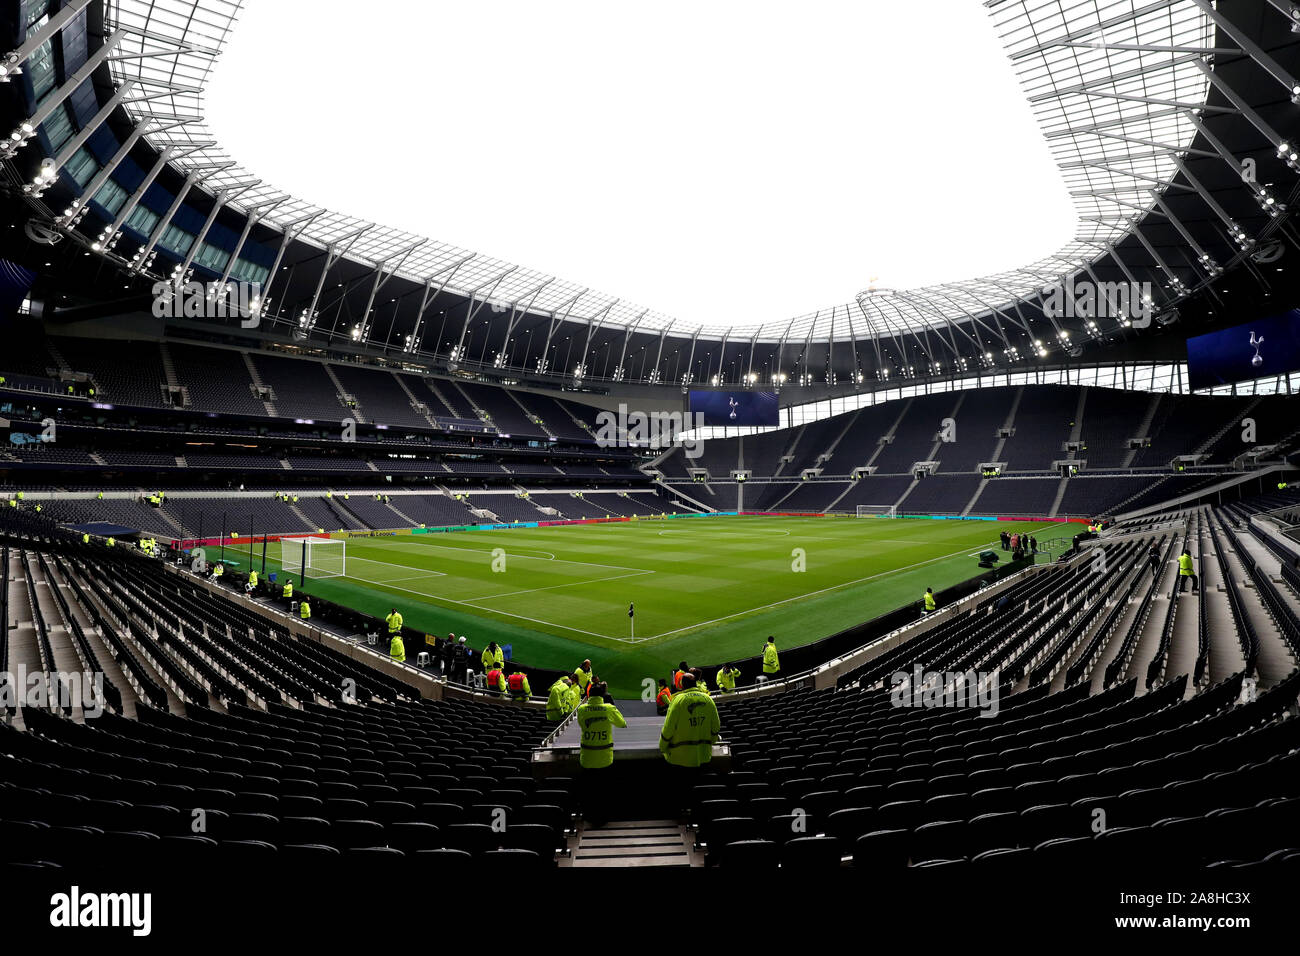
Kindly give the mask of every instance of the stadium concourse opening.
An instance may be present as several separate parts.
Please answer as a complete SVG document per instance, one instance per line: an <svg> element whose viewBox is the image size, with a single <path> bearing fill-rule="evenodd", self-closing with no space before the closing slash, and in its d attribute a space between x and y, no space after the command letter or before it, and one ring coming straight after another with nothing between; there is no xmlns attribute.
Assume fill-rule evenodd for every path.
<svg viewBox="0 0 1300 956"><path fill-rule="evenodd" d="M1003 75L1076 215L1068 239L1015 212L1025 199L982 177L947 99L891 76L911 118L844 117L895 156L920 147L943 157L942 183L905 166L850 188L907 197L905 214L937 233L963 214L947 201L975 180L1005 215L976 229L983 252L998 251L1005 231L1053 254L970 278L947 247L907 241L901 220L840 210L846 231L901 248L933 285L881 282L865 258L832 299L794 257L764 305L735 302L718 264L669 243L649 275L713 282L703 316L685 317L519 262L309 202L250 168L206 121L205 98L244 7L234 0L31 0L0 6L0 170L5 182L0 240L0 843L10 930L104 925L192 942L196 928L251 939L261 905L319 931L404 916L408 897L437 906L484 890L514 909L542 886L574 890L583 927L652 900L675 938L665 868L698 870L688 918L773 925L834 880L893 915L935 906L933 892L892 899L922 870L954 880L942 912L1078 934L1138 925L1286 930L1300 806L1300 250L1291 216L1300 198L1300 21L1273 0L976 4L928 38L903 28L881 35L951 84L965 60L938 54L958 23L985 33L965 54ZM328 155L280 135L295 163L436 198L480 189L438 165L459 142L456 103L493 117L472 81L455 88L452 110L421 109L429 93L388 82L382 96L422 117L434 146L408 155L373 116L347 116ZM604 129L564 126L563 138L479 141L470 153L548 151L636 183ZM724 84L696 62L673 75L726 123L768 106L740 75ZM637 38L575 12L601 50L672 63L672 4ZM406 27L373 63L378 71L417 35L429 62L466 38L397 2L378 28ZM781 211L808 200L794 176L763 181L763 225L808 250L830 241ZM590 911L580 871L645 871L655 887ZM1026 156L1004 109L982 96L965 117L999 130L978 158L1014 165ZM629 209L592 174L582 199L602 202L601 242L617 257ZM707 186L711 139L662 137L685 172ZM694 202L673 228L718 246L722 203ZM789 45L846 24L822 8L784 11ZM470 921L478 936L517 933L510 910ZM757 875L765 885L733 914L720 894ZM371 99L380 72L341 69L346 87ZM513 223L483 206L476 225L509 241ZM625 102L628 118L671 99ZM832 127L799 143L843 144ZM806 288L802 314L782 297Z"/></svg>

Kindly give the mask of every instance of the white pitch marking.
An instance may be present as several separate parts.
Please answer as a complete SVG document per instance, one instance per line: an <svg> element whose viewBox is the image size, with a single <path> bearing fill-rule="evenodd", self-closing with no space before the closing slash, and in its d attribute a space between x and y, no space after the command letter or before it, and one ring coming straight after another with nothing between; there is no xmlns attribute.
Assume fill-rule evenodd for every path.
<svg viewBox="0 0 1300 956"><path fill-rule="evenodd" d="M505 597L588 584L600 583L625 578L659 573L653 570L644 570L601 578L578 581L557 585L526 589L487 596L464 599L465 603L490 601Z"/></svg>
<svg viewBox="0 0 1300 956"><path fill-rule="evenodd" d="M899 573L962 555L962 551L956 551L949 554L901 568L896 568L852 581L846 582L804 594L798 595L765 605L748 609L716 619L695 624L643 638L632 639L628 638L612 638L627 643L640 643L718 623L759 611L765 610L795 601L862 583L887 575Z"/></svg>
<svg viewBox="0 0 1300 956"><path fill-rule="evenodd" d="M893 569L856 580L799 595L766 605L747 609L716 619L642 638L613 637L582 629L473 604L460 600L435 595L430 592L398 587L381 582L357 578L355 580L422 596L433 600L467 607L544 626L625 644L637 644L721 622L809 597L861 583L883 576L909 570L957 556L963 552L958 551L902 568ZM620 566L593 565L586 562L564 562L601 567L610 567L647 573L656 573L643 569L618 568ZM490 553L482 549L456 548L451 546L429 545L435 547ZM1048 525L1038 530L1048 530L1056 525ZM573 583L595 583L593 580ZM403 565L390 565L396 567L411 567Z"/></svg>
<svg viewBox="0 0 1300 956"><path fill-rule="evenodd" d="M607 636L598 633L512 613L470 604L463 601L436 595L426 591L400 587L379 581L372 581L362 578L353 578L358 581L418 595L436 602L442 602L469 607L475 610L523 620L548 627L587 635L605 640L611 640Z"/></svg>
<svg viewBox="0 0 1300 956"><path fill-rule="evenodd" d="M791 531L779 529L755 530L751 532L721 532L695 531L684 529L662 530L656 533L661 536L672 535L686 535L691 536L699 534L704 534L711 538L728 536L739 537L752 537L789 536Z"/></svg>
<svg viewBox="0 0 1300 956"><path fill-rule="evenodd" d="M425 575L446 576L445 572L429 569L423 569L412 566L381 561L357 556L351 559L353 563L361 562L416 572L416 574L392 579L393 580L411 580ZM354 577L350 574L345 574L344 577Z"/></svg>

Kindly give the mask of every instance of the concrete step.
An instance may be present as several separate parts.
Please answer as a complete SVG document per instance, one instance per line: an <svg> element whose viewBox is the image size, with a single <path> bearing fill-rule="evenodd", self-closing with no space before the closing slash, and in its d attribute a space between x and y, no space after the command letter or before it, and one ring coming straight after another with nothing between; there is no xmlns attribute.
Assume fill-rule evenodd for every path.
<svg viewBox="0 0 1300 956"><path fill-rule="evenodd" d="M581 868L634 866L675 867L703 866L703 859L693 850L693 839L687 828L672 820L645 820L641 821L618 821L596 826L583 823L571 842L571 852L567 860L568 866Z"/></svg>

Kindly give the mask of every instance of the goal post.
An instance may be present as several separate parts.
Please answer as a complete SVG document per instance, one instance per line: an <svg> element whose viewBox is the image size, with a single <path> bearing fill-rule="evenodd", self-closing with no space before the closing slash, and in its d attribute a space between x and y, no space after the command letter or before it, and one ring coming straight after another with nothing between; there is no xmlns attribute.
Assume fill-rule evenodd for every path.
<svg viewBox="0 0 1300 956"><path fill-rule="evenodd" d="M856 506L856 517L897 517L897 509L896 505L868 505L860 504Z"/></svg>
<svg viewBox="0 0 1300 956"><path fill-rule="evenodd" d="M296 537L284 537L280 538L281 554L280 565L287 574L295 574L302 570L304 577L311 578L343 577L346 573L346 540L315 536Z"/></svg>

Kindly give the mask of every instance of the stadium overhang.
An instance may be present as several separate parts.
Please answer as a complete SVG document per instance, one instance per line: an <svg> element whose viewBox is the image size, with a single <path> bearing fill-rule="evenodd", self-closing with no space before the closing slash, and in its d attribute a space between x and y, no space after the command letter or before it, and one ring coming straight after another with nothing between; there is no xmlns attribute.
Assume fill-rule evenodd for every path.
<svg viewBox="0 0 1300 956"><path fill-rule="evenodd" d="M854 299L773 324L683 323L669 315L518 265L310 204L248 172L216 142L204 123L203 96L212 68L235 24L243 0L29 0L19 6L4 70L19 113L2 151L11 180L21 184L38 228L73 239L84 250L111 261L127 276L126 291L144 297L156 283L257 281L261 289L256 335L302 349L348 349L506 381L528 377L584 386L600 382L758 387L843 386L1019 366L1112 346L1175 322L1188 300L1212 298L1230 274L1266 286L1265 268L1295 244L1287 207L1297 198L1300 47L1293 4L1273 0L1120 0L1082 5L995 0L984 3L1074 200L1078 223L1073 240L1050 256L1013 271L916 289L866 289ZM1073 294L1084 287L1101 291L1101 304Z"/></svg>

